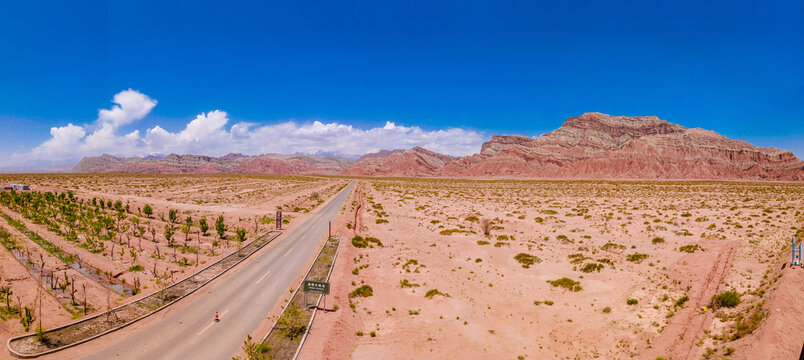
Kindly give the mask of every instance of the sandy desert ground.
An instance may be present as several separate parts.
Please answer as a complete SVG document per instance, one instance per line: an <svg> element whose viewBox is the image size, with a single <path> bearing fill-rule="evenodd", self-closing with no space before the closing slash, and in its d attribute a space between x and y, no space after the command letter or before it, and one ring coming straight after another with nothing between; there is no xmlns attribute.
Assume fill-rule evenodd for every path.
<svg viewBox="0 0 804 360"><path fill-rule="evenodd" d="M348 183L345 179L301 176L228 176L214 175L190 176L118 175L1 175L0 182L31 184L32 192L18 193L20 203L0 203L0 237L15 244L24 258L32 261L27 268L5 246L0 249L0 289L7 286L13 293L6 308L6 295L0 290L0 341L4 344L9 337L24 333L18 309L28 307L33 311L34 323L28 330L33 331L40 318L38 284L43 277L42 318L44 328L53 328L82 317L85 296L90 316L108 308L146 296L193 273L204 266L236 250L238 246L236 229L245 229L247 241L275 227L274 218L276 210L283 210L284 229L291 229L309 216L310 212ZM96 277L80 272L69 264L77 261L100 274ZM137 294L118 295L103 285L116 284L116 289L137 289ZM223 216L226 241L219 238L215 225L218 216ZM206 218L209 229L206 235L202 234L199 221ZM173 228L171 247L165 236L166 228ZM146 203L154 210L150 217L143 213ZM170 210L176 210L176 222L170 220ZM191 217L191 226L183 230L187 217ZM50 192L53 196L33 196ZM101 198L109 205L100 207ZM11 199L11 192L5 192L6 199ZM1 358L10 356L3 350Z"/></svg>
<svg viewBox="0 0 804 360"><path fill-rule="evenodd" d="M363 238L343 245L332 274L333 293L327 303L338 305L338 311L319 314L301 356L305 359L382 358L409 359L561 359L686 358L796 359L802 347L801 325L804 320L804 268L789 268L791 238L804 223L802 185L767 183L672 182L497 181L366 179L360 182L350 208L338 223L338 229ZM483 234L486 220L490 234Z"/></svg>
<svg viewBox="0 0 804 360"><path fill-rule="evenodd" d="M346 235L333 271L329 309L337 304L337 311L319 313L301 354L304 359L444 358L485 359L690 358L789 359L801 352L801 325L804 320L804 268L790 268L790 239L804 223L804 185L777 183L702 182L513 181L382 179L361 179L344 211L333 224L334 232ZM192 273L195 269L237 249L237 242L218 240L214 222L222 214L231 240L237 228L246 229L248 238L273 228L274 211L283 209L290 230L349 181L338 177L213 175L209 176L118 175L3 175L0 182L31 184L35 192L52 192L55 196L25 203L49 215L49 221L6 204L0 204L0 226L36 265L28 270L5 248L0 249L0 286L11 287L10 312L0 296L0 342L24 331L14 307L30 307L38 321L37 287L41 263L47 274L55 272L55 286L41 296L46 329L81 318L84 290L78 289L69 300L71 287L85 285L90 314L139 298ZM78 256L85 264L126 284L141 284L135 296L112 295L100 282L65 264L64 254ZM62 206L71 202L80 209L77 221L62 214ZM122 218L96 235L92 222ZM59 250L46 249L25 233L35 233ZM188 215L193 219L187 244L181 226ZM174 246L169 248L164 227L175 227ZM200 234L198 219L207 218L210 228L206 236ZM177 222L171 226L169 209L177 210ZM147 203L154 211L150 218L141 212ZM110 206L91 205L93 199L111 202ZM116 211L116 200L130 210ZM70 235L69 221L75 224L75 237ZM87 244L104 243L100 250Z"/></svg>

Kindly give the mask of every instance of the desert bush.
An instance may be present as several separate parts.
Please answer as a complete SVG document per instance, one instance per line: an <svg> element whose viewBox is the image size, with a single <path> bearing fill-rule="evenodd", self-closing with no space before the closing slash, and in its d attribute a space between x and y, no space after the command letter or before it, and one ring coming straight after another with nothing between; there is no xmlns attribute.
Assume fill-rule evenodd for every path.
<svg viewBox="0 0 804 360"><path fill-rule="evenodd" d="M644 259L648 258L650 256L648 254L636 253L627 256L627 260L631 262L637 263L641 263Z"/></svg>
<svg viewBox="0 0 804 360"><path fill-rule="evenodd" d="M608 242L600 248L603 250L624 250L626 247L623 245L615 243L609 242Z"/></svg>
<svg viewBox="0 0 804 360"><path fill-rule="evenodd" d="M431 289L427 291L425 295L426 298L431 299L435 296L441 296L450 297L449 294L440 292L439 290L435 289Z"/></svg>
<svg viewBox="0 0 804 360"><path fill-rule="evenodd" d="M570 239L565 235L559 235L555 238L563 243L574 243L574 241Z"/></svg>
<svg viewBox="0 0 804 360"><path fill-rule="evenodd" d="M652 243L654 244L658 244L663 243L665 242L664 238L660 237L655 237L652 239Z"/></svg>
<svg viewBox="0 0 804 360"><path fill-rule="evenodd" d="M611 312L611 308L607 306L603 308L602 311L604 313L609 313Z"/></svg>
<svg viewBox="0 0 804 360"><path fill-rule="evenodd" d="M383 247L383 245L381 241L378 238L374 237L366 237L365 240L368 243L373 243L380 247Z"/></svg>
<svg viewBox="0 0 804 360"><path fill-rule="evenodd" d="M627 305L634 305L638 303L638 301L639 300L630 298L628 299L627 300Z"/></svg>
<svg viewBox="0 0 804 360"><path fill-rule="evenodd" d="M585 273L590 273L594 271L600 272L604 267L603 265L594 263L587 263L582 269L581 267L581 271Z"/></svg>
<svg viewBox="0 0 804 360"><path fill-rule="evenodd" d="M676 301L675 306L676 307L683 307L685 303L689 300L689 297L686 295L684 295Z"/></svg>
<svg viewBox="0 0 804 360"><path fill-rule="evenodd" d="M414 287L418 287L421 285L414 283L410 283L408 279L402 279L404 280L400 280L400 286L401 288Z"/></svg>
<svg viewBox="0 0 804 360"><path fill-rule="evenodd" d="M725 291L725 292L713 296L712 301L712 305L714 308L727 307L731 308L739 305L740 301L740 297L738 293L734 291Z"/></svg>
<svg viewBox="0 0 804 360"><path fill-rule="evenodd" d="M368 297L373 296L373 290L371 286L367 285L363 285L363 286L357 288L349 294L349 298L360 297Z"/></svg>
<svg viewBox="0 0 804 360"><path fill-rule="evenodd" d="M559 279L551 281L548 281L552 286L557 287L561 287L574 292L582 291L582 287L580 286L580 282L578 282L566 277L564 277Z"/></svg>
<svg viewBox="0 0 804 360"><path fill-rule="evenodd" d="M735 324L732 337L732 340L736 340L749 334L755 330L759 326L761 322L768 314L762 311L760 305L753 313L746 318L740 315Z"/></svg>
<svg viewBox="0 0 804 360"><path fill-rule="evenodd" d="M694 253L696 251L700 249L701 249L698 244L693 244L695 245L689 245L681 246L679 249L680 252Z"/></svg>
<svg viewBox="0 0 804 360"><path fill-rule="evenodd" d="M368 246L368 242L362 237L358 235L355 235L351 240L352 245L358 248L364 248Z"/></svg>
<svg viewBox="0 0 804 360"><path fill-rule="evenodd" d="M536 263L540 263L543 261L535 255L531 255L526 253L519 253L513 258L521 264L523 268L529 268L531 264L532 265Z"/></svg>

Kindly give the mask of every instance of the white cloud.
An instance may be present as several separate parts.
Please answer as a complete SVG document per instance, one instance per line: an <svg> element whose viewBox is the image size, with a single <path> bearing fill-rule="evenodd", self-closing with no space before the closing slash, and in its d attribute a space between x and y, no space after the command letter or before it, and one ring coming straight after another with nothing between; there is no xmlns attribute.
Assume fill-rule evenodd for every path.
<svg viewBox="0 0 804 360"><path fill-rule="evenodd" d="M98 122L111 125L115 128L131 123L144 117L156 106L158 102L135 90L129 89L121 92L115 95L112 101L117 104L110 109L100 109L98 113Z"/></svg>
<svg viewBox="0 0 804 360"><path fill-rule="evenodd" d="M97 119L92 125L78 126L72 124L51 129L51 138L35 148L30 153L17 155L17 159L59 161L79 159L84 156L96 156L106 153L118 156L139 156L174 153L219 156L232 152L250 155L272 153L290 154L295 153L332 153L348 155L360 155L385 149L407 149L418 146L441 153L457 156L466 155L478 152L483 141L483 134L476 131L458 128L451 128L429 131L416 126L405 126L386 121L385 126L366 129L360 129L344 123L315 121L309 122L288 121L266 125L243 122L233 124L227 128L230 121L227 113L219 110L202 113L185 125L181 131L170 132L158 125L146 130L142 136L138 129L123 135L118 134L119 128L146 117L156 105L156 101L137 91L129 89L115 95L113 108L99 110Z"/></svg>
<svg viewBox="0 0 804 360"><path fill-rule="evenodd" d="M56 160L63 159L64 155L72 153L77 147L86 134L83 128L69 123L67 126L51 128L50 133L52 137L32 150L32 155L36 158L56 158Z"/></svg>

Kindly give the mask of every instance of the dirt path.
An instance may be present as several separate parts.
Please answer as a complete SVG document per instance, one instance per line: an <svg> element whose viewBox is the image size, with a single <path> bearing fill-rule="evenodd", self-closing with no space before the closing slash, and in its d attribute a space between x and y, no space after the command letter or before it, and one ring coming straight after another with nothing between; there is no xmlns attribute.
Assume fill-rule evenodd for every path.
<svg viewBox="0 0 804 360"><path fill-rule="evenodd" d="M725 277L728 272L738 243L732 242L719 246L721 249L710 248L709 251L718 251L718 255L711 265L701 286L695 287L685 308L678 311L670 323L663 332L661 336L647 353L645 358L654 358L658 356L669 357L676 359L690 359L697 358L701 349L695 346L696 341L700 339L705 329L709 328L714 318L714 311L710 310L703 312L703 307L708 306L712 296L718 293Z"/></svg>

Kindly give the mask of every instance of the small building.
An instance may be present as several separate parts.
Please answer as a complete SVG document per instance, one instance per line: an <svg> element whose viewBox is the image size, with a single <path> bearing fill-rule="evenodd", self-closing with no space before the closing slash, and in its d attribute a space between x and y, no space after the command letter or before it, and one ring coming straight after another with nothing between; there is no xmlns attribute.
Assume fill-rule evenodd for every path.
<svg viewBox="0 0 804 360"><path fill-rule="evenodd" d="M30 189L29 185L17 184L8 184L6 187L6 189L10 190L23 191L29 191Z"/></svg>

